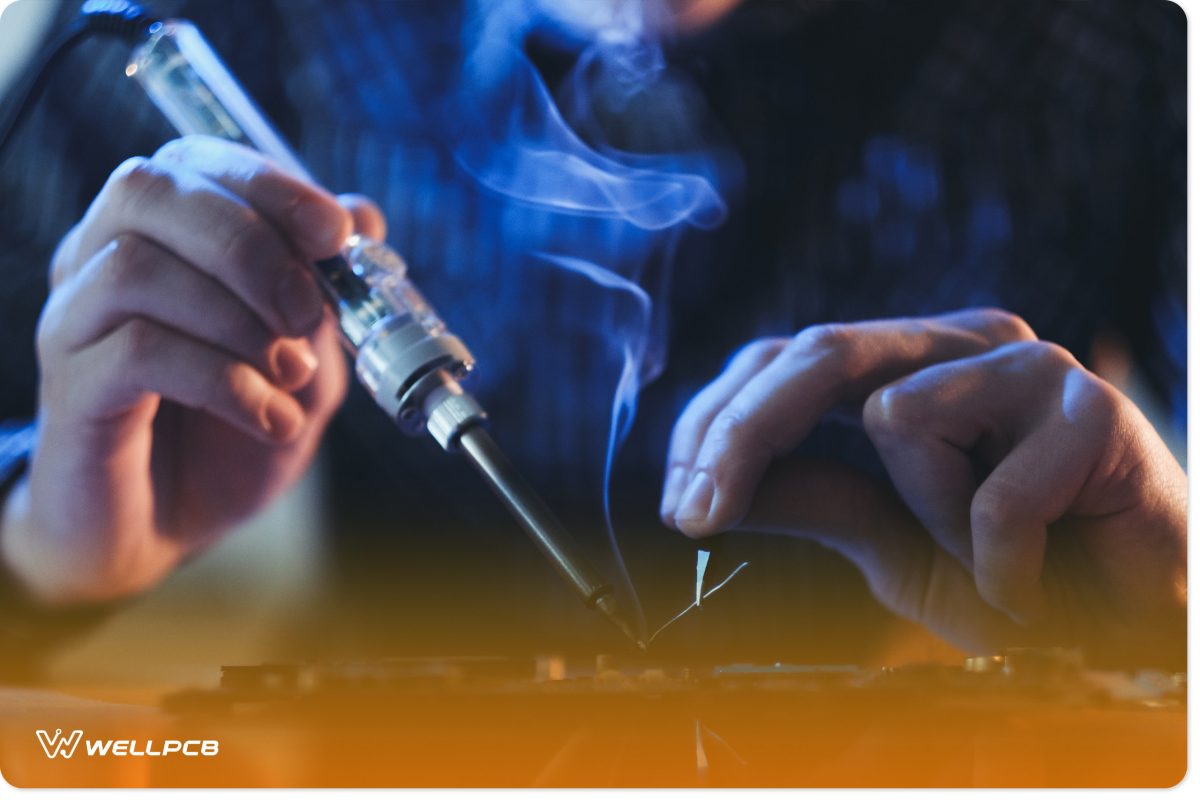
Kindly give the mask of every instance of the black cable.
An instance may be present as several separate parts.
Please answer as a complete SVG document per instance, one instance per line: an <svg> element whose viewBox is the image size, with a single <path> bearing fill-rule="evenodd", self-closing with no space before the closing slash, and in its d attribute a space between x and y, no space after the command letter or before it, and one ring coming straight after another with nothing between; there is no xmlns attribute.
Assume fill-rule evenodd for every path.
<svg viewBox="0 0 1200 800"><path fill-rule="evenodd" d="M41 96L61 59L83 41L97 35L110 36L133 43L146 34L150 27L158 21L138 5L126 0L87 0L81 8L78 16L53 38L36 61L27 68L11 93L0 114L0 157L4 151L18 127Z"/></svg>

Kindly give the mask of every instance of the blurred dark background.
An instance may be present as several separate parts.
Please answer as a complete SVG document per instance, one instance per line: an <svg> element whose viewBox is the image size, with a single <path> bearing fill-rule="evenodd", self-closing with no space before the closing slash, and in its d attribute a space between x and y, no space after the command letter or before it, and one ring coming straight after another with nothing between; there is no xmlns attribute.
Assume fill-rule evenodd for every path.
<svg viewBox="0 0 1200 800"><path fill-rule="evenodd" d="M391 242L408 258L416 281L481 362L478 393L492 413L495 436L610 571L601 492L613 392L623 363L606 326L620 300L537 260L541 251L586 258L623 275L639 275L658 302L666 359L664 375L642 391L637 422L617 458L612 495L616 530L653 627L687 602L691 546L656 522L666 438L682 406L746 341L823 322L927 314L985 304L1009 309L1135 397L1169 442L1185 435L1186 287L1186 19L1166 0L1059 2L844 0L820 3L749 0L707 28L664 37L665 72L612 106L569 81L587 38L549 22L529 25L520 44L586 143L604 152L702 157L730 212L720 228L648 232L529 206L481 188L457 161L445 128L453 119L467 12L457 3L285 0L169 1L152 4L160 15L192 18L329 189L372 195L388 215ZM298 653L589 651L609 642L466 468L429 443L405 440L357 389L332 427L321 458L325 539L318 618L296 612L281 636ZM0 163L0 419L28 419L35 414L36 366L32 342L52 249L121 159L153 151L173 134L123 70L127 52L99 41L72 54ZM743 660L862 661L877 653L890 622L851 567L811 543L747 534L731 547L753 563L707 611L662 639L664 655ZM880 472L875 456L855 427L830 423L803 448ZM55 24L68 20L77 4L65 2Z"/></svg>

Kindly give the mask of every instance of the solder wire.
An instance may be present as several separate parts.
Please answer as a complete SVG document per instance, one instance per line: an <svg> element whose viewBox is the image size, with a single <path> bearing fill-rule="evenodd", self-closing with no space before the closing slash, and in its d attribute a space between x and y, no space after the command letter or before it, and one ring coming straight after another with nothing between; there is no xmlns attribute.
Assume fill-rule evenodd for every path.
<svg viewBox="0 0 1200 800"><path fill-rule="evenodd" d="M693 599L691 603L661 626L646 640L648 646L662 632L694 609L700 608L700 604ZM747 561L740 564L736 567L722 580L702 595L701 599L707 599L726 585L741 571L751 563Z"/></svg>

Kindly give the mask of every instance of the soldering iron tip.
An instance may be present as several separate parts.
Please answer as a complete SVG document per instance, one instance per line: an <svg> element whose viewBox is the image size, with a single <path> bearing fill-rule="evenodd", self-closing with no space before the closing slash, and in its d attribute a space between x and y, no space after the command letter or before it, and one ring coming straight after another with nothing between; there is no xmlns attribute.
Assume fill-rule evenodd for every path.
<svg viewBox="0 0 1200 800"><path fill-rule="evenodd" d="M643 640L638 636L619 612L615 601L610 594L599 596L594 605L595 609L604 615L628 640L636 645L642 652L646 649Z"/></svg>

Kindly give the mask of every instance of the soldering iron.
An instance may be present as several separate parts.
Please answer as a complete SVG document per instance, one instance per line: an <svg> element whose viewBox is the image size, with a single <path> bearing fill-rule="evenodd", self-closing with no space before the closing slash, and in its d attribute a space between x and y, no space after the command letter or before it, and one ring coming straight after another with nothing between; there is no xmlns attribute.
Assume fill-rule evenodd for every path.
<svg viewBox="0 0 1200 800"><path fill-rule="evenodd" d="M313 272L337 318L343 344L353 359L356 377L377 404L408 435L430 434L446 451L463 453L539 548L587 606L602 614L641 649L645 645L620 611L612 585L600 579L575 542L496 444L485 427L487 416L481 404L462 386L476 364L465 344L451 332L409 278L404 260L390 247L357 234L350 237L338 255L313 264ZM302 180L316 182L192 23L185 20L157 20L134 4L120 0L88 0L75 23L48 50L0 124L0 149L43 87L54 59L92 33L115 35L135 44L125 74L135 79L181 135L204 134L240 143L262 152L278 166Z"/></svg>

